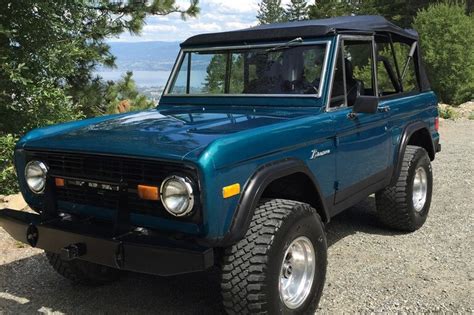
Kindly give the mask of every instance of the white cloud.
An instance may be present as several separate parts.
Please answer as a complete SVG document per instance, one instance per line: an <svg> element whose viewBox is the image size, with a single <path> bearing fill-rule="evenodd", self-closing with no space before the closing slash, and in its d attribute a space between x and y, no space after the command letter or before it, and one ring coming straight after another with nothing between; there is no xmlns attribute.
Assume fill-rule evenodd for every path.
<svg viewBox="0 0 474 315"><path fill-rule="evenodd" d="M143 29L143 33L149 33L170 32L174 32L178 31L178 29L175 25L155 24L153 25L145 25Z"/></svg>
<svg viewBox="0 0 474 315"><path fill-rule="evenodd" d="M204 2L211 4L217 11L223 12L242 13L252 13L257 11L258 7L258 1L254 0L240 0L236 1L228 0L208 0Z"/></svg>
<svg viewBox="0 0 474 315"><path fill-rule="evenodd" d="M199 32L218 32L222 30L222 27L216 23L207 23L199 22L197 23L190 23L189 28L190 26L191 30Z"/></svg>
<svg viewBox="0 0 474 315"><path fill-rule="evenodd" d="M230 30L234 30L248 28L255 26L257 24L256 20L254 23L250 23L234 22L229 22L225 23L225 28Z"/></svg>

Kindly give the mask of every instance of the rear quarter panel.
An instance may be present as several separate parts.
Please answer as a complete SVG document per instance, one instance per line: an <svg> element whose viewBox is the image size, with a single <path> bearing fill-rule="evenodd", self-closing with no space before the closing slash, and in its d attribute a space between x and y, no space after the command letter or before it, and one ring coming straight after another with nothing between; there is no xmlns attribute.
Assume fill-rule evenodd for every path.
<svg viewBox="0 0 474 315"><path fill-rule="evenodd" d="M389 106L391 110L389 117L389 122L388 126L391 133L392 143L392 151L393 155L391 158L394 164L397 162L397 156L402 136L404 131L409 124L420 121L424 122L429 126L429 130L433 140L439 139L439 133L435 129L435 119L438 115L438 101L436 96L432 91L402 96L381 100L380 106Z"/></svg>

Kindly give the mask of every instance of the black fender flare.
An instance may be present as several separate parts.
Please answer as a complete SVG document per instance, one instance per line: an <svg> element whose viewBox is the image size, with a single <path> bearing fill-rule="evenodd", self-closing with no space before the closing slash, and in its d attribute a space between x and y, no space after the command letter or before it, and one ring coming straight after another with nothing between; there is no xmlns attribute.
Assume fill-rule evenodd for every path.
<svg viewBox="0 0 474 315"><path fill-rule="evenodd" d="M317 209L323 217L322 220L328 222L330 217L326 203L320 189L319 185L314 176L303 161L295 159L286 159L267 164L259 168L249 179L245 185L237 207L235 210L229 230L220 242L219 246L227 246L235 243L244 238L249 227L255 210L263 193L270 183L280 178L297 173L302 173L308 176L311 180L315 189L319 195L322 209Z"/></svg>
<svg viewBox="0 0 474 315"><path fill-rule="evenodd" d="M429 125L425 122L421 121L417 121L407 125L404 129L401 136L398 148L398 151L395 163L394 164L394 169L390 185L394 185L397 180L401 170L403 159L404 154L410 138L414 133L424 129L430 134L429 129ZM435 145L431 136L430 137L431 141L430 142L432 152L435 152Z"/></svg>

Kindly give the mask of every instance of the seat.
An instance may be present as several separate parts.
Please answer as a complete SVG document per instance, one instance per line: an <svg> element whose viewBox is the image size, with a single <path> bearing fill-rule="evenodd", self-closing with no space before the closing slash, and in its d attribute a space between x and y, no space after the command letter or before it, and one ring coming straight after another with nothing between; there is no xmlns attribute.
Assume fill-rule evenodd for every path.
<svg viewBox="0 0 474 315"><path fill-rule="evenodd" d="M347 98L348 106L350 107L354 105L356 100L359 95L364 95L364 85L362 81L355 78L354 79L353 67L352 63L349 59L345 58L345 70L346 78Z"/></svg>

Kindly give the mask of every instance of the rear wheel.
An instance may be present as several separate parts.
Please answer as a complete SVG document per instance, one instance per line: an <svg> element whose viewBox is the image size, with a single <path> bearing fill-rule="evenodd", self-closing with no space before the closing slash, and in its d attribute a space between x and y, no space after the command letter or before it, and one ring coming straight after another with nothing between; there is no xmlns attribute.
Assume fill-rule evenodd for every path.
<svg viewBox="0 0 474 315"><path fill-rule="evenodd" d="M92 286L96 286L105 284L118 280L120 271L109 267L79 260L66 261L61 259L58 254L47 252L46 255L49 262L55 271L65 278L77 284Z"/></svg>
<svg viewBox="0 0 474 315"><path fill-rule="evenodd" d="M250 226L244 239L226 250L223 261L222 272L222 290L224 306L228 314L299 314L314 313L318 305L322 292L325 280L327 260L327 249L326 238L321 220L315 209L308 205L300 202L285 200L275 199L262 201L256 210Z"/></svg>
<svg viewBox="0 0 474 315"><path fill-rule="evenodd" d="M395 184L384 189L376 194L376 204L378 216L381 222L392 228L405 231L414 231L420 228L426 221L429 211L431 202L433 181L431 163L428 155L425 149L415 146L407 146L405 153L401 170L398 180Z"/></svg>

